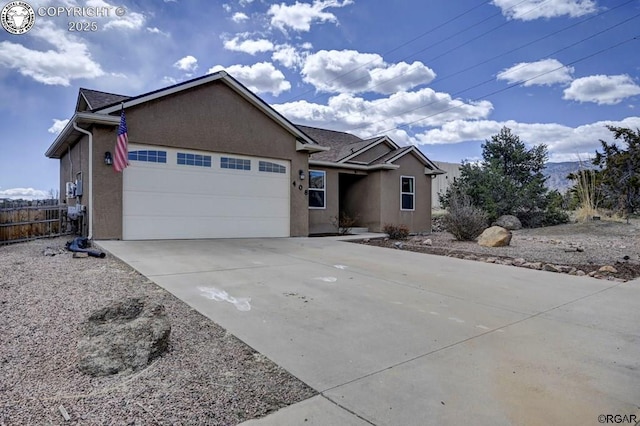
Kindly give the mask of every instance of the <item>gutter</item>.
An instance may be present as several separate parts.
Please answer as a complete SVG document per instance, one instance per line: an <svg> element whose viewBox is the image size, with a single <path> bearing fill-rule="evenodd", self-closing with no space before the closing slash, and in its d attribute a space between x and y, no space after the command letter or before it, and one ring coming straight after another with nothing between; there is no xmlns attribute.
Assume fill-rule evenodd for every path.
<svg viewBox="0 0 640 426"><path fill-rule="evenodd" d="M355 170L371 171L380 170L395 170L400 168L400 166L392 164L377 164L369 166L330 162L331 161L310 160L309 163L310 166L316 166L332 168L339 168Z"/></svg>
<svg viewBox="0 0 640 426"><path fill-rule="evenodd" d="M93 223L93 142L92 133L77 126L76 122L72 121L74 129L79 132L89 136L89 192L88 215L88 234L87 238L92 241Z"/></svg>
<svg viewBox="0 0 640 426"><path fill-rule="evenodd" d="M45 156L51 158L60 158L65 150L61 148L75 129L74 125L82 123L109 125L118 126L120 121L120 117L102 114L85 112L76 112L71 118L67 124L44 154Z"/></svg>

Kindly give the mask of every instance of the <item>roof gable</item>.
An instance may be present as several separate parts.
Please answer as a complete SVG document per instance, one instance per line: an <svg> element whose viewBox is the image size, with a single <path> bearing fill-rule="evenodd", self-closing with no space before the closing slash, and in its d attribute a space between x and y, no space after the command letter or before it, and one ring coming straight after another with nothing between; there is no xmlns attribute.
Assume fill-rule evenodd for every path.
<svg viewBox="0 0 640 426"><path fill-rule="evenodd" d="M121 95L83 88L80 88L76 108L76 112L85 111L93 111L112 104L121 102L130 98L130 96Z"/></svg>

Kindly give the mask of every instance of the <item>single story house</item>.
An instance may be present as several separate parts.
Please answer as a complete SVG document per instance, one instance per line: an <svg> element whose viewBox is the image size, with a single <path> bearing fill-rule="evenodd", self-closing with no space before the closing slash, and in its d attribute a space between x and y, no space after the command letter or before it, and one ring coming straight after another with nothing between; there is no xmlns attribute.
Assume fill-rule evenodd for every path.
<svg viewBox="0 0 640 426"><path fill-rule="evenodd" d="M68 204L70 216L81 218L84 235L96 239L180 239L306 236L310 234L335 231L335 219L344 211L357 216L359 225L378 232L385 223L405 224L414 232L430 230L431 177L442 172L415 147L399 147L387 137L366 140L344 133L295 125L223 70L215 73L134 97L80 89L75 113L46 152L46 156L60 161L61 195ZM127 121L129 166L121 173L115 172L112 165L122 109Z"/></svg>

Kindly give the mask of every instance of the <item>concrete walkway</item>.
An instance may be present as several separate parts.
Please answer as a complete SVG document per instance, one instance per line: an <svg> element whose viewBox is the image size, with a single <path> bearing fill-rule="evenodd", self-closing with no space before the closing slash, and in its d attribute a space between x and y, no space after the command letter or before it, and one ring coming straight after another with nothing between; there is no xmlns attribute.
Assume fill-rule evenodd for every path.
<svg viewBox="0 0 640 426"><path fill-rule="evenodd" d="M323 238L169 241L100 241L100 245L316 389L320 395L245 425L448 425L453 424L494 425L598 425L600 415L640 416L640 281L621 283L360 245Z"/></svg>

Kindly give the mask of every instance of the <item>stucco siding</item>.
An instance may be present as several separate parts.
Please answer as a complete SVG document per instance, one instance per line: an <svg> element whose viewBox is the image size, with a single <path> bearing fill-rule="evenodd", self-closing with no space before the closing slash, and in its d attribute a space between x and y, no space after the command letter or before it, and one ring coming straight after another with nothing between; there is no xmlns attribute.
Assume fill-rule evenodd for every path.
<svg viewBox="0 0 640 426"><path fill-rule="evenodd" d="M326 196L324 209L314 208L309 208L307 203L309 226L309 234L313 234L334 233L338 231L334 224L339 215L339 174L337 169L309 166L310 170L325 171L325 186Z"/></svg>
<svg viewBox="0 0 640 426"><path fill-rule="evenodd" d="M381 220L383 224L405 224L411 232L431 232L431 177L424 174L425 166L410 153L393 162L401 168L385 172L382 178L382 186L381 190L382 202ZM400 188L401 176L410 176L415 178L415 207L413 211L402 211L400 203Z"/></svg>
<svg viewBox="0 0 640 426"><path fill-rule="evenodd" d="M171 147L289 160L291 164L291 175L292 181L290 197L291 236L308 236L308 199L304 192L308 181L299 182L298 171L302 170L308 175L308 154L295 151L295 137L263 112L222 83L214 83L191 89L129 108L125 110L130 143ZM105 151L115 152L116 128L96 130L94 134L94 188L96 192L94 220L94 237L98 239L122 239L122 175L102 163Z"/></svg>

